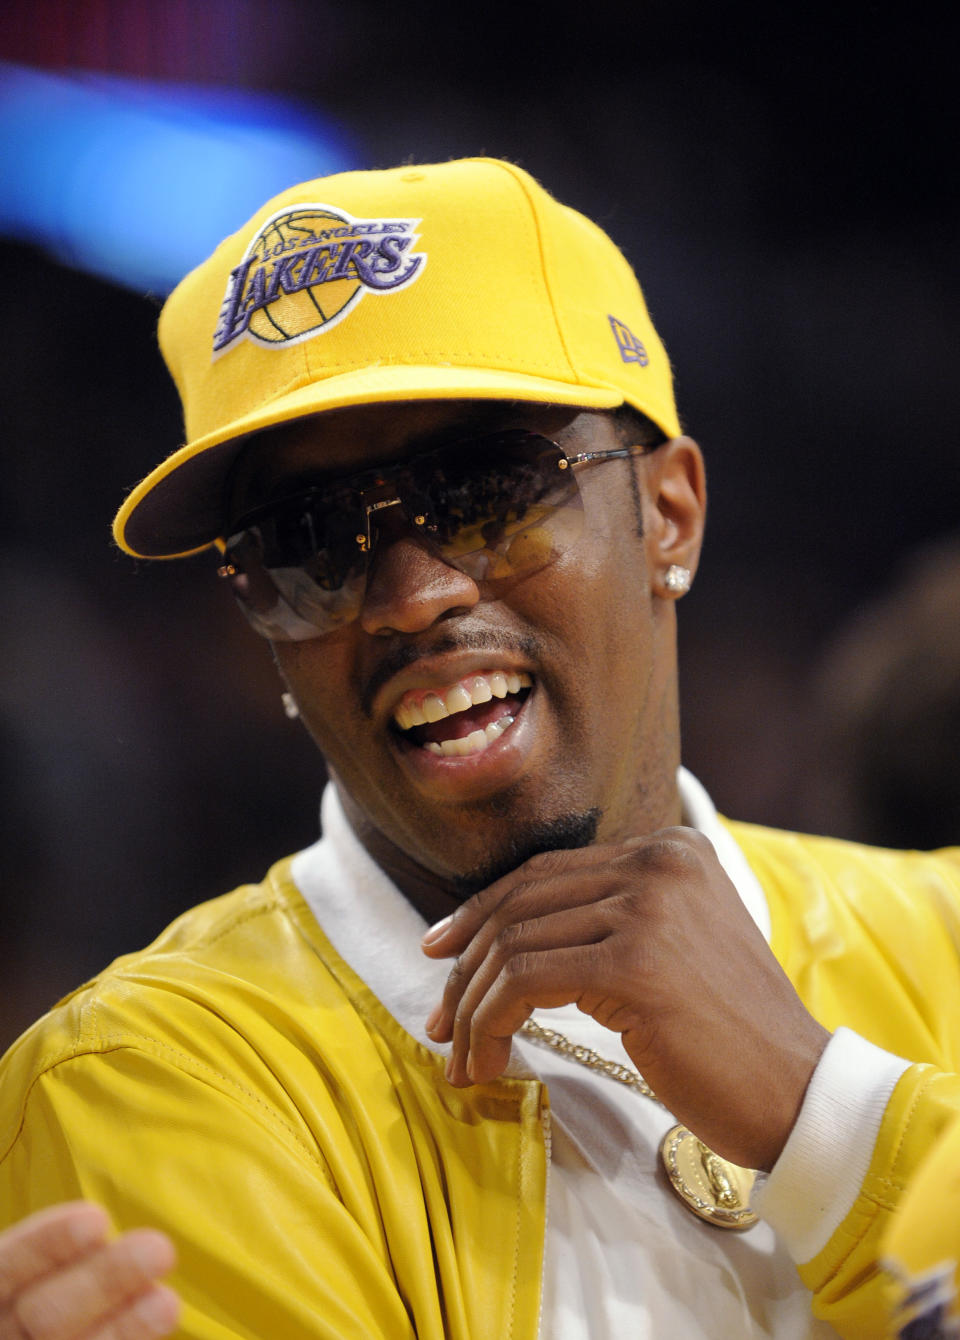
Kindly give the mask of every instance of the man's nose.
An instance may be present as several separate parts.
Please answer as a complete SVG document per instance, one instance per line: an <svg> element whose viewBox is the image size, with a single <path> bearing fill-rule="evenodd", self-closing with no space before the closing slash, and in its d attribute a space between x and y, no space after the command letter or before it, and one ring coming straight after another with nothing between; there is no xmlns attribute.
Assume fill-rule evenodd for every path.
<svg viewBox="0 0 960 1340"><path fill-rule="evenodd" d="M471 608L481 600L480 588L472 578L447 563L421 539L405 527L396 530L393 526L383 528L375 539L363 604L358 619L365 631L374 635L423 632L444 615Z"/></svg>

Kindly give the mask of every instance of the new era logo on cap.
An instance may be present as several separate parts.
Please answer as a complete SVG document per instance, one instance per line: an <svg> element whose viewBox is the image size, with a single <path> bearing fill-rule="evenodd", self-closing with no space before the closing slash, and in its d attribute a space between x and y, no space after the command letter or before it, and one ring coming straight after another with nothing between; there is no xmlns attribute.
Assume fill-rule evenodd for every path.
<svg viewBox="0 0 960 1340"><path fill-rule="evenodd" d="M633 362L645 367L650 360L645 346L633 333L629 327L612 315L607 315L623 362L628 363Z"/></svg>

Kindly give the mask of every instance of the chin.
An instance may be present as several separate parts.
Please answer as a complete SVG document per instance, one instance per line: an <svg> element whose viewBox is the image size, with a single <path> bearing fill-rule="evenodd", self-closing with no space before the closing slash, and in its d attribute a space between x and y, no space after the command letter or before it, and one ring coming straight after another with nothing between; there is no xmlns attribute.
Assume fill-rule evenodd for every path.
<svg viewBox="0 0 960 1340"><path fill-rule="evenodd" d="M493 883L521 865L535 855L545 851L580 848L592 845L595 840L602 815L598 808L584 811L567 813L549 820L535 821L525 825L511 826L500 841L496 850L488 849L483 858L468 869L453 877L454 888L461 897L467 897Z"/></svg>

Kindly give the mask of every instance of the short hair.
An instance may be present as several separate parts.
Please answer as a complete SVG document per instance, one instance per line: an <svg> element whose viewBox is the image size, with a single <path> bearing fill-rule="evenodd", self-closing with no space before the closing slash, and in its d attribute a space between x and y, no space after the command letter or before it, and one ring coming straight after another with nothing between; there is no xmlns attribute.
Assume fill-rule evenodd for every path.
<svg viewBox="0 0 960 1340"><path fill-rule="evenodd" d="M651 450L666 443L669 439L662 429L645 415L630 404L625 403L611 413L616 437L622 446L641 445ZM631 468L629 475L631 493L635 516L637 537L642 539L644 532L642 504L636 470Z"/></svg>
<svg viewBox="0 0 960 1340"><path fill-rule="evenodd" d="M627 402L612 412L616 435L622 445L641 445L652 449L668 442L668 437L661 428L645 415Z"/></svg>

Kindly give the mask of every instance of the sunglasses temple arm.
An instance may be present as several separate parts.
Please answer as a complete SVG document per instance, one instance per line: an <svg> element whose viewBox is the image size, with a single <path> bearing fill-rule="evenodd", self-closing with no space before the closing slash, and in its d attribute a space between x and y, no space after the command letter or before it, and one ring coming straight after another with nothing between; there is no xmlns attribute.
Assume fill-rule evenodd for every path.
<svg viewBox="0 0 960 1340"><path fill-rule="evenodd" d="M571 465L609 459L625 458L640 454L647 454L655 448L642 444L638 444L610 450L581 452L566 457L568 465Z"/></svg>

